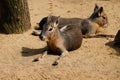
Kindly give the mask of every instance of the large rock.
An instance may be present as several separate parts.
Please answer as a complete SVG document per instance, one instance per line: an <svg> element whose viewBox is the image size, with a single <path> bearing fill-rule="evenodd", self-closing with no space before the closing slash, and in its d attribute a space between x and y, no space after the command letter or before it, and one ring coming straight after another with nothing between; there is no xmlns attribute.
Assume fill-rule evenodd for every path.
<svg viewBox="0 0 120 80"><path fill-rule="evenodd" d="M114 40L115 44L113 45L120 47L120 31L119 29L116 35Z"/></svg>

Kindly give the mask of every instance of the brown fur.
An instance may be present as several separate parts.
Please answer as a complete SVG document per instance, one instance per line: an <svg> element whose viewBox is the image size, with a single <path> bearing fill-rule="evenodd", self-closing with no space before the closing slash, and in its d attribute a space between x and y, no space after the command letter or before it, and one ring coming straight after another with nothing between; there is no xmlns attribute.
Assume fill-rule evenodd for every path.
<svg viewBox="0 0 120 80"><path fill-rule="evenodd" d="M65 27L65 31L61 32L58 28L59 21L58 19L60 18L53 16L49 16L47 22L44 26L42 31L40 35L40 39L43 40L45 40L47 43L48 49L55 53L61 53L60 57L56 58L58 59L52 64L57 65L60 59L69 54L68 50L69 51L74 50L79 48L81 46L82 40L82 34L81 29L78 29L80 28L76 25L67 25L63 27Z"/></svg>

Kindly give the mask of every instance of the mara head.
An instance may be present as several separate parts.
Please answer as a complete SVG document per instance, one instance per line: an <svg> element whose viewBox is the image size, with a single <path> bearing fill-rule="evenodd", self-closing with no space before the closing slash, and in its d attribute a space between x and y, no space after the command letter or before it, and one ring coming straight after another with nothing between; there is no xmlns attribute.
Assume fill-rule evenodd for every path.
<svg viewBox="0 0 120 80"><path fill-rule="evenodd" d="M56 30L59 23L59 15L58 17L49 15L47 19L47 22L44 24L43 29L41 32L40 36L39 34L40 39L44 41L45 39L45 41L49 40L49 39L52 35L53 34L54 34Z"/></svg>
<svg viewBox="0 0 120 80"><path fill-rule="evenodd" d="M96 3L95 6L94 11L90 17L91 20L96 23L101 27L107 27L108 25L108 20L107 15L104 10L103 7L99 7Z"/></svg>

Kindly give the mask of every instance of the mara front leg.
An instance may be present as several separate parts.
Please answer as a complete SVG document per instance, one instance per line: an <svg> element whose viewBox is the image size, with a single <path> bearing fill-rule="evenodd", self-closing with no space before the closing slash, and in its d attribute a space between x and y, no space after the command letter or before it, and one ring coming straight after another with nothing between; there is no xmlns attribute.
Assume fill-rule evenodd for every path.
<svg viewBox="0 0 120 80"><path fill-rule="evenodd" d="M40 61L40 59L44 58L47 54L48 52L48 47L45 47L45 50L43 50L42 55L41 55L37 58L34 59L33 62Z"/></svg>
<svg viewBox="0 0 120 80"><path fill-rule="evenodd" d="M41 32L42 31L36 30L32 32L32 35L37 36L39 36Z"/></svg>
<svg viewBox="0 0 120 80"><path fill-rule="evenodd" d="M96 36L96 27L92 26L91 25L88 29L88 32L82 37L87 38L91 38L95 36Z"/></svg>
<svg viewBox="0 0 120 80"><path fill-rule="evenodd" d="M82 36L85 38L91 38L96 36L96 34L87 34Z"/></svg>
<svg viewBox="0 0 120 80"><path fill-rule="evenodd" d="M60 56L56 59L52 65L54 66L58 65L61 59L70 54L69 53L64 47L63 49L61 49L62 52Z"/></svg>

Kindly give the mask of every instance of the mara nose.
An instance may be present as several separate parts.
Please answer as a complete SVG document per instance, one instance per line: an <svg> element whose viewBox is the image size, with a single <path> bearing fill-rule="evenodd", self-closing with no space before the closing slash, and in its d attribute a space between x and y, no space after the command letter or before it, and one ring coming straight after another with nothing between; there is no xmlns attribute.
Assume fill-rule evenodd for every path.
<svg viewBox="0 0 120 80"><path fill-rule="evenodd" d="M110 25L107 23L103 26L106 28Z"/></svg>
<svg viewBox="0 0 120 80"><path fill-rule="evenodd" d="M45 39L45 36L41 35L39 36L42 41L46 40Z"/></svg>

